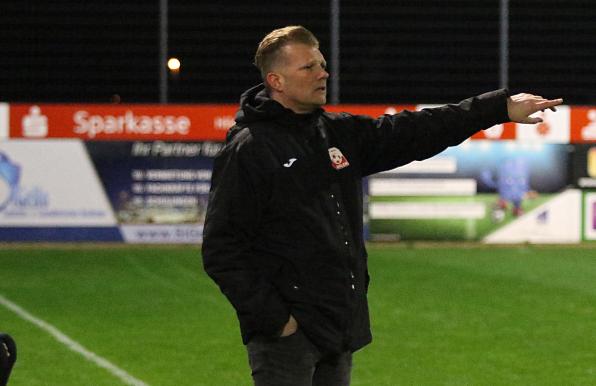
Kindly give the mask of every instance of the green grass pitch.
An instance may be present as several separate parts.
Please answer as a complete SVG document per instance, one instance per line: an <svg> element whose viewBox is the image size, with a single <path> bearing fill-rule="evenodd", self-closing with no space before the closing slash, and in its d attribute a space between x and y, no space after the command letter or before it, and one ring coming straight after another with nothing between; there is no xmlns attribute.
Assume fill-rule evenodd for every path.
<svg viewBox="0 0 596 386"><path fill-rule="evenodd" d="M372 279L369 292L374 342L354 355L353 385L596 385L596 251L594 247L531 246L485 247L474 244L394 245L375 244L369 247L369 262ZM87 349L149 385L201 385L226 386L251 385L250 373L233 310L202 270L198 246L13 246L5 244L0 247L0 295L64 333ZM44 331L0 304L0 330L11 334L18 343L18 357L9 386L61 385L124 385L117 377L71 350Z"/></svg>

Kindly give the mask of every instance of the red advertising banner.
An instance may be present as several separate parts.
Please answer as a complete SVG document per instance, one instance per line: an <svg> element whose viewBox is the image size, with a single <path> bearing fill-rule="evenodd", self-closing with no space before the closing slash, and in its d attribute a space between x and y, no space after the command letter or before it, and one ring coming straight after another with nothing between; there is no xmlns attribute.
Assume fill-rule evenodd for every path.
<svg viewBox="0 0 596 386"><path fill-rule="evenodd" d="M571 133L570 140L572 143L591 142L596 142L596 106L584 106L582 107L576 107L572 108L570 117L571 125Z"/></svg>
<svg viewBox="0 0 596 386"><path fill-rule="evenodd" d="M516 128L514 123L510 122L507 123L496 125L488 129L479 131L471 137L474 140L515 140L516 136Z"/></svg>
<svg viewBox="0 0 596 386"><path fill-rule="evenodd" d="M90 105L62 104L41 104L37 105L21 104L10 104L9 138L79 138L85 140L168 140L172 141L197 140L223 140L227 131L234 123L234 119L238 106L233 104L195 105L114 105L96 104ZM414 105L400 106L368 105L339 105L337 106L326 106L326 110L334 112L346 111L355 114L369 115L375 117L385 114L391 114L407 109L414 109Z"/></svg>
<svg viewBox="0 0 596 386"><path fill-rule="evenodd" d="M40 105L10 104L10 138L79 138L85 140L165 140L172 141L195 140L224 140L227 129L234 124L234 116L237 109L236 105L102 105L72 105L66 104Z"/></svg>
<svg viewBox="0 0 596 386"><path fill-rule="evenodd" d="M236 104L163 105L155 104L121 105L97 104L9 104L4 104L4 109L9 112L0 115L9 116L8 129L0 121L0 135L3 129L9 138L78 138L84 140L110 140L127 141L132 140L193 141L222 141L227 131L234 123L234 117L238 108ZM475 140L502 140L545 141L555 143L586 143L596 142L596 106L583 106L577 107L561 106L556 113L544 113L545 123L537 125L517 125L513 123L505 123L477 133L471 138ZM324 108L331 112L348 112L354 114L376 117L386 114L394 114L404 110L416 111L417 105L329 105Z"/></svg>

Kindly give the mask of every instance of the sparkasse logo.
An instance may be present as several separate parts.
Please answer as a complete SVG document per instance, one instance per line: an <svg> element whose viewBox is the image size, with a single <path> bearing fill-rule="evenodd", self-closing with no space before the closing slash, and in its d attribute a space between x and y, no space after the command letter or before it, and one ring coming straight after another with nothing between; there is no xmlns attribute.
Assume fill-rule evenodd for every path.
<svg viewBox="0 0 596 386"><path fill-rule="evenodd" d="M73 129L74 133L92 138L102 134L107 135L129 134L138 135L188 135L191 123L190 118L186 116L160 115L151 116L145 115L135 115L132 110L128 110L122 115L93 115L85 110L78 110L73 115L73 121L75 125Z"/></svg>
<svg viewBox="0 0 596 386"><path fill-rule="evenodd" d="M29 113L22 118L21 124L22 132L24 137L34 137L38 138L42 137L46 137L48 133L48 118L41 113L41 109L38 105L34 105L29 108Z"/></svg>

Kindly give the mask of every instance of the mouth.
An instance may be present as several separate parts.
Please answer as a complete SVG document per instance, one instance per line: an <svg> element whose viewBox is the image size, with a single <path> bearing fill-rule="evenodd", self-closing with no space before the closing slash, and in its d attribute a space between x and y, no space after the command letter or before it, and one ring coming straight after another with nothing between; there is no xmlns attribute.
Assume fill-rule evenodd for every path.
<svg viewBox="0 0 596 386"><path fill-rule="evenodd" d="M315 91L324 92L326 92L326 86L323 86L316 88Z"/></svg>

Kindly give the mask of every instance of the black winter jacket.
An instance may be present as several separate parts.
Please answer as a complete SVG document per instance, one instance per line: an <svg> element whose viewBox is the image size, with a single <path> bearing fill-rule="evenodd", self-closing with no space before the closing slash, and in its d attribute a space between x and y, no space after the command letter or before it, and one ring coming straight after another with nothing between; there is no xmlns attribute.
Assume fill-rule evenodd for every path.
<svg viewBox="0 0 596 386"><path fill-rule="evenodd" d="M215 161L208 207L204 230L203 255L204 268L236 309L245 345L254 335L278 336L292 313L303 332L324 352L355 351L371 341L367 295L368 282L367 255L363 238L363 202L361 179L371 174L430 157L453 145L457 145L477 131L508 120L505 90L496 91L465 100L458 104L412 112L407 111L374 119L370 117L328 113L320 109L311 114L295 114L267 96L260 84L243 94L235 126L229 131L225 145ZM330 154L335 156L335 163L331 162Z"/></svg>

